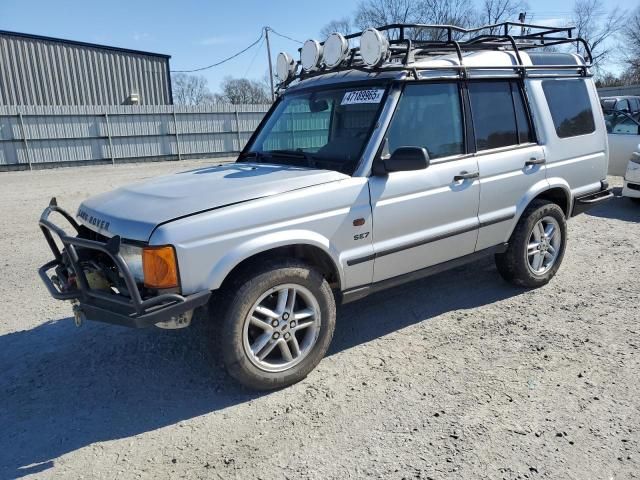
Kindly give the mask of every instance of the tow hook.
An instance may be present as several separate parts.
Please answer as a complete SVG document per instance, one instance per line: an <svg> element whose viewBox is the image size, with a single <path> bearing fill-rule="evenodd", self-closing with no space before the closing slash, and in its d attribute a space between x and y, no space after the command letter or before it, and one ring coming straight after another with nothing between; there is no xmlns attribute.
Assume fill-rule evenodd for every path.
<svg viewBox="0 0 640 480"><path fill-rule="evenodd" d="M80 327L86 319L85 313L83 312L78 303L74 303L73 306L74 322L76 327Z"/></svg>

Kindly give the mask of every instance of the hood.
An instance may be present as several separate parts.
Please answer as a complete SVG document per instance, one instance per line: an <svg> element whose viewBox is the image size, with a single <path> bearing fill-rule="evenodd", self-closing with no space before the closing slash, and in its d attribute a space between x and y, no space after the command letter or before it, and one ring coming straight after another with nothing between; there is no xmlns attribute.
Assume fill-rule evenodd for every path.
<svg viewBox="0 0 640 480"><path fill-rule="evenodd" d="M290 166L249 163L242 163L203 168L155 178L144 182L122 187L112 191L91 197L81 204L77 216L84 225L107 236L119 235L130 240L147 241L157 226L175 219L238 203L312 186L344 179L349 176L335 171L310 169Z"/></svg>

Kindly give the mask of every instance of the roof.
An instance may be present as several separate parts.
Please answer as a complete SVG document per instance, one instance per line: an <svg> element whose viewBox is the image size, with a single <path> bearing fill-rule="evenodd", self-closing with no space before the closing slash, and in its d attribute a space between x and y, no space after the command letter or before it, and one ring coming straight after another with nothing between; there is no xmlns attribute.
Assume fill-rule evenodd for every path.
<svg viewBox="0 0 640 480"><path fill-rule="evenodd" d="M299 82L291 85L286 91L294 91L314 87L343 83L371 81L382 81L402 80L409 77L414 70L423 78L428 78L432 76L447 76L458 75L461 62L456 54L446 54L429 57L423 57L406 65L389 62L374 70L360 69L327 70L325 73L317 72L306 78L302 78ZM468 73L471 78L482 77L495 77L514 76L518 62L515 52L507 50L495 51L490 51L465 52L462 57L462 64L465 68L474 69ZM522 64L527 67L533 67L532 72L539 72L534 66L538 65L542 68L557 66L570 66L575 65L576 69L586 64L581 57L572 53L542 52L520 52ZM550 69L546 69L545 74L563 73Z"/></svg>
<svg viewBox="0 0 640 480"><path fill-rule="evenodd" d="M137 50L97 44L72 40L50 37L32 34L0 30L0 36L9 36L42 41L61 43L81 47L108 50L122 53L147 56L159 57L167 59L172 57L169 55L156 53Z"/></svg>

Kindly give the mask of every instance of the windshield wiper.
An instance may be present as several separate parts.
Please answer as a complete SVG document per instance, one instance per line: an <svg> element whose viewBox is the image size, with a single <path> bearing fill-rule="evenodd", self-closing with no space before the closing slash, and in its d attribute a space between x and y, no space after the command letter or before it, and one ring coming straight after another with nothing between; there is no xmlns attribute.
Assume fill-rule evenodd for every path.
<svg viewBox="0 0 640 480"><path fill-rule="evenodd" d="M239 161L245 161L250 158L255 158L255 161L259 163L260 162L264 160L269 157L263 152L255 151L250 151L242 155L239 159Z"/></svg>
<svg viewBox="0 0 640 480"><path fill-rule="evenodd" d="M310 168L316 168L316 163L313 157L310 153L305 152L300 149L296 150L272 150L268 152L277 156L288 158L293 158L304 159Z"/></svg>

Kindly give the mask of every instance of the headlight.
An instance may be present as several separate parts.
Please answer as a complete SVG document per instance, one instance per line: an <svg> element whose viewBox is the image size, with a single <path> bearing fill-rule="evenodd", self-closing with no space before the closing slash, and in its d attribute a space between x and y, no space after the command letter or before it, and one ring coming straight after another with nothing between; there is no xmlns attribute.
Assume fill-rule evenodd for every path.
<svg viewBox="0 0 640 480"><path fill-rule="evenodd" d="M136 282L144 282L144 275L142 261L142 248L137 246L123 243L120 247L120 253L132 274Z"/></svg>

